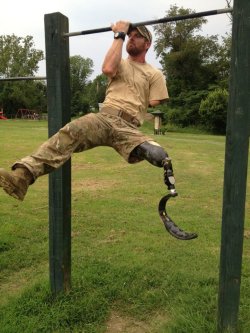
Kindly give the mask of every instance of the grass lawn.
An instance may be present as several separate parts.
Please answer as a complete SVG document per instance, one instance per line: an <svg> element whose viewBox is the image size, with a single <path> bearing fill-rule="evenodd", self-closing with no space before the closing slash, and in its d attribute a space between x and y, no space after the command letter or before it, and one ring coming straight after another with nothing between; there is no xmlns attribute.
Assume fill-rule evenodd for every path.
<svg viewBox="0 0 250 333"><path fill-rule="evenodd" d="M19 202L0 191L1 212L0 221L0 333L32 332L77 333L215 333L217 325L217 306L222 202L225 144L225 137L200 134L169 132L155 138L169 153L173 162L179 196L169 201L168 212L175 222L184 230L198 233L199 238L189 241L179 241L167 233L158 215L157 208L159 199L167 193L163 180L163 170L152 166L147 161L129 166L112 148L100 147L72 156L72 290L67 294L54 297L50 294L48 259L48 176L41 177L31 186L24 202ZM1 144L0 167L9 168L13 162L31 152L47 138L47 123L43 121L10 121L0 121ZM240 310L239 314L240 332L250 333L250 206L248 185L247 193ZM142 128L148 134L154 133L151 126L147 125Z"/></svg>

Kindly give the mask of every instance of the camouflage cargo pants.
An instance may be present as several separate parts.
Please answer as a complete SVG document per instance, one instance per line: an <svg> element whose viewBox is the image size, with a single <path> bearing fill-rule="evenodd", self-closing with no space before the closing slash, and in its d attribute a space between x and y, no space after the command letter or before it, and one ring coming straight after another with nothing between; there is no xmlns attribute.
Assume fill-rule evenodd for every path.
<svg viewBox="0 0 250 333"><path fill-rule="evenodd" d="M33 175L35 180L42 175L49 173L63 165L69 159L73 153L80 152L99 146L109 146L114 148L128 163L135 163L141 161L129 155L135 147L146 141L153 141L150 137L144 135L133 125L119 117L105 113L90 113L67 124L62 128L53 136L46 141L32 154L23 158L15 163L12 167L12 170L19 166L26 166Z"/></svg>

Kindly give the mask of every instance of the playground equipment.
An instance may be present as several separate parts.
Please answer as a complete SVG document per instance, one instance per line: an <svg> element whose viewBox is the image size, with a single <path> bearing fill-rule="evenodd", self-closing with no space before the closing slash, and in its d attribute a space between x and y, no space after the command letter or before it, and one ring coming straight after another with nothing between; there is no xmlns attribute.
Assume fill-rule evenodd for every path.
<svg viewBox="0 0 250 333"><path fill-rule="evenodd" d="M36 110L22 109L18 109L16 113L15 118L27 119L31 119L35 120L39 119L39 112ZM30 77L14 77L0 78L0 82L17 81L21 81L46 80L46 77L42 76L38 76L36 77L32 76ZM6 120L7 118L3 116L3 111L4 110L0 109L0 119Z"/></svg>
<svg viewBox="0 0 250 333"><path fill-rule="evenodd" d="M246 0L234 0L234 6L230 92L227 127L225 161L223 210L219 292L218 315L218 332L231 332L236 333L238 325L237 321L239 307L242 255L244 228L244 213L246 193L246 185L249 142L250 102L249 97L250 83L249 79L250 57L250 46L248 42L250 31L249 19L250 13L250 2ZM65 37L110 31L110 27L103 30L97 29L72 33L68 33L68 18L60 13L45 14L46 61L49 133L50 137L70 120L69 55L69 40ZM71 164L69 160L63 167L57 170L49 176L49 213L50 235L50 279L52 292L56 293L70 289L71 279ZM183 16L169 19L141 22L136 25L155 24L187 19L195 17ZM200 13L197 17L227 13L233 9L226 9Z"/></svg>
<svg viewBox="0 0 250 333"><path fill-rule="evenodd" d="M69 104L70 106L69 83L69 40L67 37L111 31L111 27L77 32L73 33L68 33L68 19L60 13L45 14L46 59L48 108L49 134L51 136L57 132L60 128L70 121ZM49 175L50 182L49 197L50 203L49 207L50 223L50 266L51 286L53 293L62 290L66 290L70 288L70 272L71 250L70 230L71 208L70 204L71 188L71 173L70 160L62 168ZM184 232L176 226L167 214L165 207L169 199L178 196L172 185L169 187L170 193L162 198L158 207L160 216L166 228L171 234L180 239L193 239L198 235ZM231 8L227 9L217 10L169 18L132 24L132 26L155 24L204 16L205 15L214 15L232 12Z"/></svg>
<svg viewBox="0 0 250 333"><path fill-rule="evenodd" d="M0 109L0 120L7 120L7 116L6 118L3 113L3 109Z"/></svg>
<svg viewBox="0 0 250 333"><path fill-rule="evenodd" d="M37 110L23 109L18 109L16 113L15 118L26 119L38 120L39 118L39 112Z"/></svg>

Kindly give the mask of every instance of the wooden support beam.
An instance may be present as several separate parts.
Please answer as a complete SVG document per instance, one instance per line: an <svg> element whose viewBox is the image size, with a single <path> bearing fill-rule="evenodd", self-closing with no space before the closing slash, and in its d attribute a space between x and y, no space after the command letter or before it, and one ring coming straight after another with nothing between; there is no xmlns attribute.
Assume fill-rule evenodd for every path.
<svg viewBox="0 0 250 333"><path fill-rule="evenodd" d="M71 163L69 160L60 168L49 175L49 221L50 279L51 289L53 293L70 290L71 280ZM45 14L45 31L46 53L46 67L48 108L49 136L53 135L63 126L70 121L70 80L69 57L69 43L68 38L64 38L63 34L68 32L68 18L59 13Z"/></svg>
<svg viewBox="0 0 250 333"><path fill-rule="evenodd" d="M243 244L246 190L249 143L250 113L250 44L249 40L250 32L250 4L249 0L235 0L233 14L232 52L231 65L230 93L227 126L224 180L224 189L222 223L222 233L220 263L219 299L218 320L218 332L226 332L235 333L239 331L238 322L238 318L240 295L241 273Z"/></svg>

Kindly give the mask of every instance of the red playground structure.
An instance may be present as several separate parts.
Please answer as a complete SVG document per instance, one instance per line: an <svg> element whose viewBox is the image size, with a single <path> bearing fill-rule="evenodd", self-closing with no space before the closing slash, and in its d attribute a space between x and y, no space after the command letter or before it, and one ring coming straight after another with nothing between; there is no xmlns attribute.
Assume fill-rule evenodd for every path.
<svg viewBox="0 0 250 333"><path fill-rule="evenodd" d="M8 119L4 116L3 112L3 109L0 109L0 120L6 120Z"/></svg>

